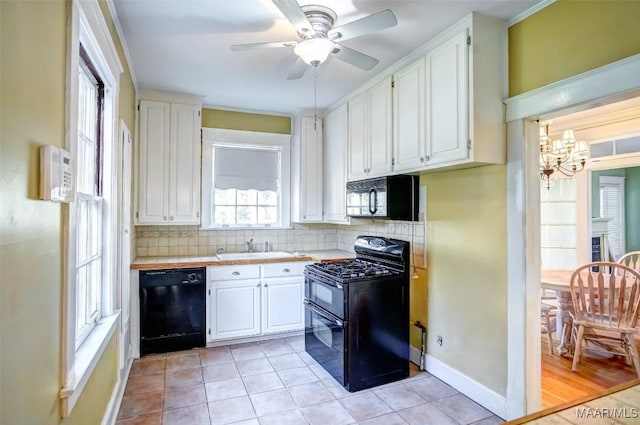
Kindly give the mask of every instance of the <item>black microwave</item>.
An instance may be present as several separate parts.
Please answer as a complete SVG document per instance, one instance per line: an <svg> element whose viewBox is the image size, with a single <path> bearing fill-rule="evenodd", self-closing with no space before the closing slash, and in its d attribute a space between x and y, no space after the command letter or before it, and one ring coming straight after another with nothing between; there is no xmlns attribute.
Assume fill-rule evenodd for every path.
<svg viewBox="0 0 640 425"><path fill-rule="evenodd" d="M395 175L356 181L346 182L347 215L354 218L367 218L412 221L418 221L419 181L419 177L410 175Z"/></svg>

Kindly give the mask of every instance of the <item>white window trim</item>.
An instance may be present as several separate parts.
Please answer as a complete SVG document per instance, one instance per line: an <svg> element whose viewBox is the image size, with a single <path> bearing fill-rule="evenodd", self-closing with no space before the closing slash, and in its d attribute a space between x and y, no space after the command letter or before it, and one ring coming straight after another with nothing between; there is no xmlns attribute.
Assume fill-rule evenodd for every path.
<svg viewBox="0 0 640 425"><path fill-rule="evenodd" d="M103 191L105 195L105 207L110 209L105 225L109 231L104 235L103 242L108 249L104 250L106 264L114 265L117 258L115 252L117 237L117 158L118 152L116 143L119 75L124 71L97 0L74 0L69 3L67 75L65 148L76 156L78 119L78 76L76 71L79 66L79 43L83 45L99 72L105 85L105 99L104 116L105 130L103 137L105 163L111 165L110 180L103 180ZM102 318L80 348L76 347L75 334L75 275L71 271L75 269L75 204L71 203L63 211L66 228L64 235L63 305L62 354L62 387L59 394L62 401L62 417L68 417L105 349L115 330L119 313L115 309L116 274L106 275L102 296ZM107 267L109 271L116 267Z"/></svg>
<svg viewBox="0 0 640 425"><path fill-rule="evenodd" d="M228 230L257 229L275 229L290 228L291 224L291 134L284 134L234 130L211 128L203 128L202 171L202 219L201 223L202 229ZM210 210L213 201L211 191L212 161L213 146L217 144L226 144L240 146L278 146L281 150L281 186L282 198L280 226L265 227L261 226L232 226L226 227L214 226L210 219L210 211L205 211L205 207Z"/></svg>

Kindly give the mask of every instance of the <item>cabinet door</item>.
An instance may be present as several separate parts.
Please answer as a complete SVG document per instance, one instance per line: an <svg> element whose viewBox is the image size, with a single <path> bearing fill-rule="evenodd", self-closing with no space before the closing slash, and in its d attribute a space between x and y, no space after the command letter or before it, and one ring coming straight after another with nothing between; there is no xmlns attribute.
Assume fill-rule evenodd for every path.
<svg viewBox="0 0 640 425"><path fill-rule="evenodd" d="M393 170L392 157L392 95L391 76L389 76L368 91L369 95L369 103L368 130L370 146L368 150L369 165L368 177L374 177L384 175L388 175Z"/></svg>
<svg viewBox="0 0 640 425"><path fill-rule="evenodd" d="M262 312L262 333L281 332L295 330L300 330L304 328L304 310L303 301L304 279L302 275L296 277L263 279Z"/></svg>
<svg viewBox="0 0 640 425"><path fill-rule="evenodd" d="M428 166L466 159L469 155L467 143L469 139L468 108L469 101L468 94L469 77L468 60L467 29L426 54L426 90L427 108L426 112L427 146Z"/></svg>
<svg viewBox="0 0 640 425"><path fill-rule="evenodd" d="M168 222L168 212L169 160L169 143L170 133L169 123L170 107L168 102L146 101L140 101L139 132L140 140L139 144L138 181L138 195L137 224L159 224Z"/></svg>
<svg viewBox="0 0 640 425"><path fill-rule="evenodd" d="M200 133L200 108L194 105L173 103L171 107L171 118L170 123L171 131L170 144L169 197L169 224L200 224L200 154L201 150Z"/></svg>
<svg viewBox="0 0 640 425"><path fill-rule="evenodd" d="M301 222L317 222L322 221L323 197L323 168L322 159L323 155L322 138L322 120L311 117L301 117L301 132L300 147L301 151L300 176L300 192Z"/></svg>
<svg viewBox="0 0 640 425"><path fill-rule="evenodd" d="M366 145L368 136L367 127L367 93L364 93L348 101L348 181L366 178L366 170L369 165L366 159Z"/></svg>
<svg viewBox="0 0 640 425"><path fill-rule="evenodd" d="M425 147L425 90L424 86L425 80L425 58L421 57L420 59L398 72L394 76L393 104L394 150L394 171L403 171L417 169L424 165Z"/></svg>
<svg viewBox="0 0 640 425"><path fill-rule="evenodd" d="M260 333L260 280L241 280L239 281L221 281L213 282L210 306L211 336L212 340L256 335Z"/></svg>
<svg viewBox="0 0 640 425"><path fill-rule="evenodd" d="M324 216L323 218L325 222L342 223L348 222L348 218L346 215L346 192L345 188L346 180L346 153L348 126L347 105L344 104L328 114L325 121L324 154Z"/></svg>

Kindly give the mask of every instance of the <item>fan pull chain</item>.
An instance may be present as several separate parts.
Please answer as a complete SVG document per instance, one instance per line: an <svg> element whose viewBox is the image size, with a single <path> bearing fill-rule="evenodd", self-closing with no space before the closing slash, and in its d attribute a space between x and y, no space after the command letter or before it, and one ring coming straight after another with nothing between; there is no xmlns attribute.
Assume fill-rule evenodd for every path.
<svg viewBox="0 0 640 425"><path fill-rule="evenodd" d="M315 64L314 65L314 130L317 131L317 67L318 67L317 63Z"/></svg>

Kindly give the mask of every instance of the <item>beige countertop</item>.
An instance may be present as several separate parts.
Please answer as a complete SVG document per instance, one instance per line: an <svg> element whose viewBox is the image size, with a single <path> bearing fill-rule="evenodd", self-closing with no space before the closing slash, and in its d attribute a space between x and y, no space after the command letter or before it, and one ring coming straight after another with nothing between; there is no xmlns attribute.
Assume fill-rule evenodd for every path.
<svg viewBox="0 0 640 425"><path fill-rule="evenodd" d="M210 256L186 256L164 257L137 257L130 266L131 270L146 270L172 268L205 267L210 266L236 265L302 261L324 262L329 261L341 260L355 257L355 253L343 250L314 250L299 254L289 257L275 258L220 260L214 255Z"/></svg>

